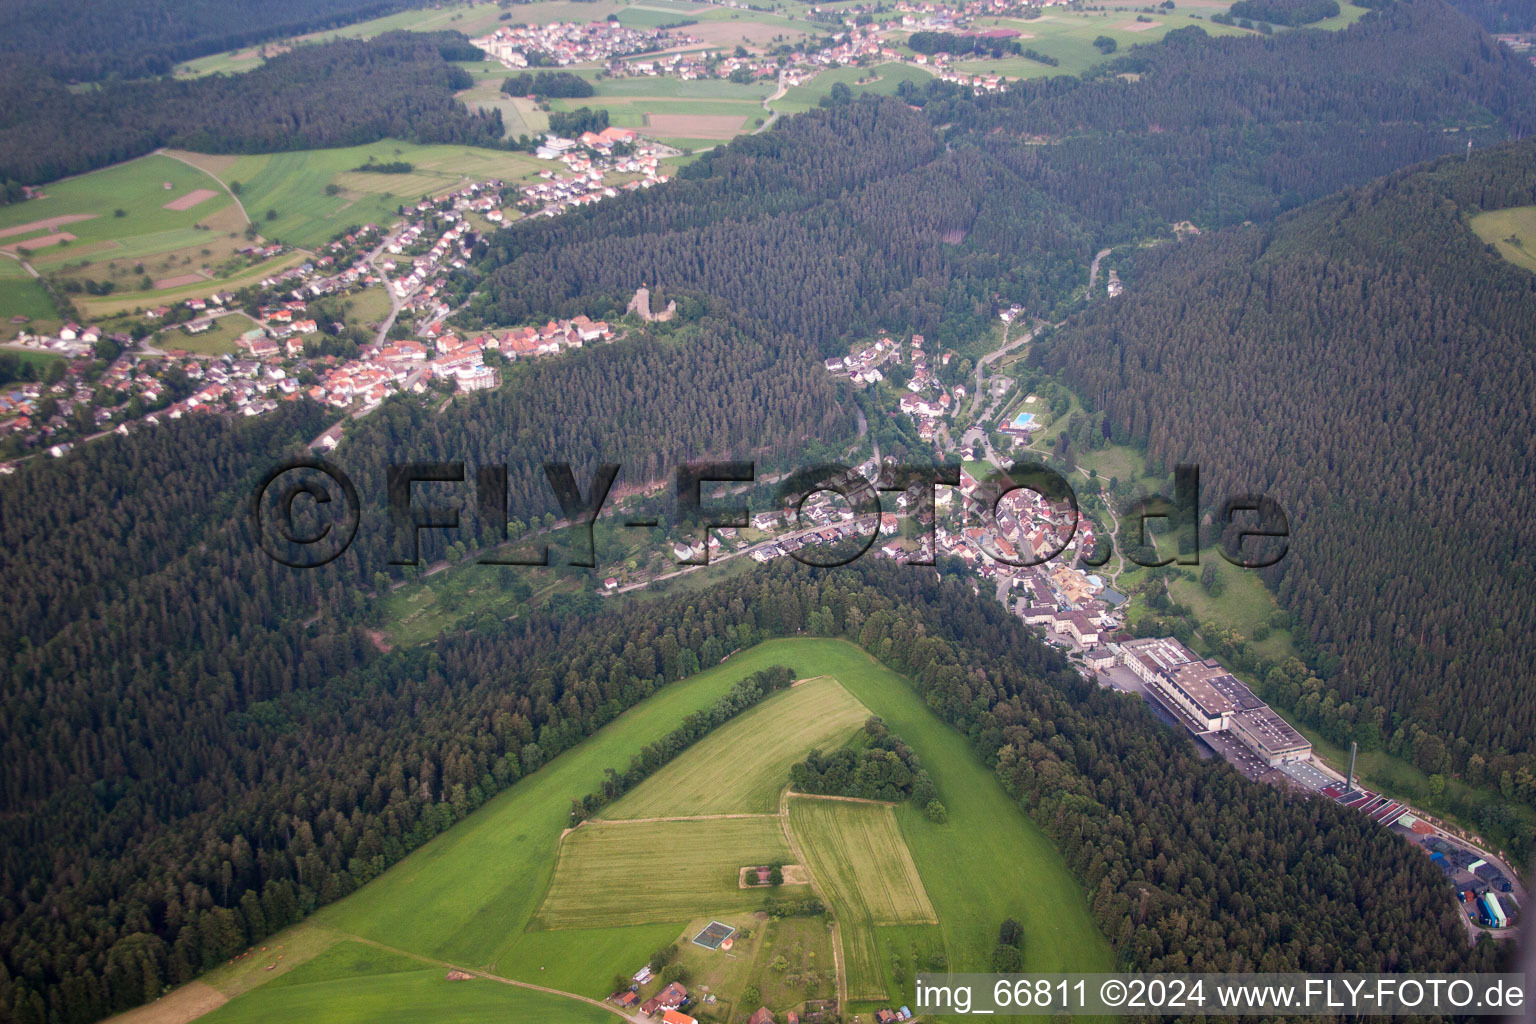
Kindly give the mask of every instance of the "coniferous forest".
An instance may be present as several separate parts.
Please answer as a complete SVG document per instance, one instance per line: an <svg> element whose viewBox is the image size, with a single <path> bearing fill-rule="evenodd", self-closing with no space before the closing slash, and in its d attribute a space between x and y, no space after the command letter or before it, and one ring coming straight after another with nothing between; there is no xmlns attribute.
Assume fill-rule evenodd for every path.
<svg viewBox="0 0 1536 1024"><path fill-rule="evenodd" d="M1536 203L1536 145L1526 142L1442 161L1345 192L1260 228L1235 229L1165 249L1140 261L1125 298L1085 312L1048 340L1042 356L1105 413L1113 435L1146 443L1151 458L1197 462L1205 485L1217 493L1266 492L1280 499L1292 521L1291 552L1265 575L1297 622L1331 690L1329 710L1370 746L1386 744L1428 773L1463 772L1536 800L1530 757L1536 737L1536 699L1523 669L1536 655L1536 609L1530 601L1536 523L1518 504L1531 483L1529 411L1515 397L1536 391L1536 277L1496 256L1464 224L1477 211Z"/></svg>
<svg viewBox="0 0 1536 1024"><path fill-rule="evenodd" d="M0 53L41 59L45 70L67 80L96 81L110 76L127 79L169 74L177 62L286 36L320 31L379 16L411 6L404 0L177 0L13 0L0 8Z"/></svg>
<svg viewBox="0 0 1536 1024"><path fill-rule="evenodd" d="M165 145L213 153L252 153L357 145L392 137L420 143L463 143L500 147L503 131L499 112L472 113L452 94L471 85L471 76L448 60L463 59L464 38L456 33L428 34L395 32L368 41L346 40L297 47L240 76L217 75L184 81L115 82L84 90L72 90L25 59L0 61L0 177L33 185L133 158Z"/></svg>
<svg viewBox="0 0 1536 1024"><path fill-rule="evenodd" d="M1164 463L1196 460L1211 493L1250 487L1271 492L1293 513L1293 553L1266 577L1292 615L1326 714L1418 763L1532 791L1531 528L1516 499L1528 486L1533 278L1492 256L1463 226L1471 212L1536 201L1532 143L1499 144L1536 129L1536 75L1440 0L1399 0L1346 31L1227 40L1181 31L1082 78L1040 79L998 96L972 97L940 83L786 119L690 164L671 185L497 232L450 286L471 301L465 319L499 323L620 308L642 282L679 297L679 321L573 357L506 367L506 384L433 411L394 401L354 424L331 458L365 497L358 542L325 569L289 571L258 550L245 511L258 478L332 422L326 410L300 400L254 420L199 416L91 443L0 478L0 572L8 582L0 692L0 1022L82 1024L145 1002L360 885L661 687L764 638L802 634L847 638L908 677L1062 849L1124 966L1150 970L1484 970L1496 967L1492 943L1468 947L1463 923L1427 858L1353 811L1248 781L1157 722L1143 705L1092 684L952 565L939 573L867 559L834 571L776 563L692 593L606 604L600 614L474 620L424 646L385 650L368 635L392 581L384 467L401 462L505 463L514 516L558 514L542 463L568 460L584 486L600 463L622 463L621 485L662 482L685 459L748 458L775 467L856 435L856 403L820 366L821 355L872 329L924 331L944 345L973 337L1010 301L1064 322L1033 357L1072 383L1116 435ZM1 175L56 175L169 142L241 152L313 121L312 146L396 135L473 142L501 129L453 104L452 40L384 38L297 50L244 77L47 94L0 71ZM1127 268L1124 295L1077 312L1072 299L1097 248L1159 236L1187 218L1210 228L1200 239L1151 247ZM74 156L8 97L100 131ZM368 86L355 116L335 113L352 78ZM425 532L422 559L442 558L451 537ZM378 75L323 75L333 62L360 61Z"/></svg>

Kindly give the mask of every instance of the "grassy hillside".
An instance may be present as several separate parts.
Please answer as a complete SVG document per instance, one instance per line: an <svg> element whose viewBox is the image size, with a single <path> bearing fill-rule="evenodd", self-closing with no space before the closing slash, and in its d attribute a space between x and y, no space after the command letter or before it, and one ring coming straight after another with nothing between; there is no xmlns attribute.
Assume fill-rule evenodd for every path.
<svg viewBox="0 0 1536 1024"><path fill-rule="evenodd" d="M984 970L1002 917L1013 916L1025 926L1027 970L1108 970L1114 958L1092 921L1082 891L1047 838L1014 805L990 771L973 756L965 739L934 716L905 681L850 644L832 640L796 639L770 642L737 654L721 665L664 689L578 747L507 790L465 820L357 892L270 941L314 954L340 938L358 937L420 956L489 970L500 976L601 998L616 971L632 971L658 947L681 938L701 918L688 912L668 924L527 931L552 884L561 833L567 825L570 801L599 785L605 767L624 765L644 745L670 731L681 717L714 701L746 674L777 664L790 664L800 675L829 675L906 740L928 768L949 810L949 823L936 825L908 806L892 814L939 924L875 928L873 961L888 972L940 951L954 970ZM289 988L303 995L306 1019L339 1019L361 986L354 971L317 957ZM221 1013L220 1021L258 1019L262 1008L286 1007L281 990L268 985L235 999ZM266 980L257 964L209 977L231 995ZM389 986L428 985L434 976L397 972ZM764 818L723 821L773 822Z"/></svg>
<svg viewBox="0 0 1536 1024"><path fill-rule="evenodd" d="M1506 260L1536 273L1536 206L1522 206L1480 213L1470 219L1469 226L1483 241L1493 246Z"/></svg>
<svg viewBox="0 0 1536 1024"><path fill-rule="evenodd" d="M776 815L665 821L587 822L563 840L550 891L538 910L537 925L552 928L683 922L703 913L750 909L761 904L761 894L740 887L738 880L742 866L790 861L790 851Z"/></svg>
<svg viewBox="0 0 1536 1024"><path fill-rule="evenodd" d="M385 140L377 143L344 148L239 156L215 156L187 153L180 154L232 187L239 182L239 197L262 236L303 248L316 247L349 226L370 223L384 225L395 220L398 207L470 182L494 178L509 181L535 175L542 164L526 154L449 145L418 145L397 140ZM368 162L371 156L378 162L406 162L414 165L410 174L359 173L351 170ZM336 186L335 194L328 194L328 186Z"/></svg>
<svg viewBox="0 0 1536 1024"><path fill-rule="evenodd" d="M774 811L793 764L812 750L839 746L871 713L831 677L813 678L773 696L705 737L642 784L600 812L600 817L611 819Z"/></svg>

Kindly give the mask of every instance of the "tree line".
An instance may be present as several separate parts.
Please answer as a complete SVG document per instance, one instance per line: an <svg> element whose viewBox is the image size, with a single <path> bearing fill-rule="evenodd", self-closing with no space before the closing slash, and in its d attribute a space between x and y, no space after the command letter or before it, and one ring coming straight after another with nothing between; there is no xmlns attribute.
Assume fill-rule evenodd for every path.
<svg viewBox="0 0 1536 1024"><path fill-rule="evenodd" d="M291 36L327 30L412 7L410 0L252 0L239 4L206 0L18 0L0 9L0 51L14 59L40 61L44 71L70 81L143 78L170 74L177 63L197 57Z"/></svg>
<svg viewBox="0 0 1536 1024"><path fill-rule="evenodd" d="M812 795L833 795L894 802L910 799L933 820L944 820L947 816L931 777L921 766L915 753L876 716L870 716L853 745L841 747L826 753L813 749L804 760L791 765L790 782L794 791Z"/></svg>
<svg viewBox="0 0 1536 1024"><path fill-rule="evenodd" d="M503 133L499 111L471 112L453 95L473 83L468 73L451 62L464 40L458 33L429 34L392 32L367 41L345 40L299 46L241 75L213 75L196 79L106 83L88 90L72 90L25 60L8 61L0 69L0 178L33 185L130 159L166 145L211 153L256 153L358 145L390 137L421 143L460 143L500 147Z"/></svg>
<svg viewBox="0 0 1536 1024"><path fill-rule="evenodd" d="M744 678L708 707L688 714L680 726L659 740L646 745L623 772L607 767L601 788L579 799L573 799L570 823L574 828L602 807L628 792L710 732L778 691L788 688L796 678L794 670L785 666L772 666Z"/></svg>
<svg viewBox="0 0 1536 1024"><path fill-rule="evenodd" d="M1298 27L1337 16L1340 10L1337 0L1238 0L1228 9L1231 17L1293 27Z"/></svg>
<svg viewBox="0 0 1536 1024"><path fill-rule="evenodd" d="M590 81L575 73L563 71L538 71L533 73L525 72L507 77L503 82L500 91L507 96L536 96L552 98L584 98L594 96L595 90Z"/></svg>

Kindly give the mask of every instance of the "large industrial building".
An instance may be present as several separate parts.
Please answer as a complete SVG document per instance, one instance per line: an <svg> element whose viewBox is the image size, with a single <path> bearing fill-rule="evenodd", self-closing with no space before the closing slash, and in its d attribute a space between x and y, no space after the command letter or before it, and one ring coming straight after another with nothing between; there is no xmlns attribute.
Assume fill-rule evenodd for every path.
<svg viewBox="0 0 1536 1024"><path fill-rule="evenodd" d="M1230 732L1273 768L1310 757L1311 744L1241 682L1214 660L1202 660L1173 638L1146 638L1127 641L1119 645L1119 660L1152 688L1156 696L1182 719L1193 733Z"/></svg>

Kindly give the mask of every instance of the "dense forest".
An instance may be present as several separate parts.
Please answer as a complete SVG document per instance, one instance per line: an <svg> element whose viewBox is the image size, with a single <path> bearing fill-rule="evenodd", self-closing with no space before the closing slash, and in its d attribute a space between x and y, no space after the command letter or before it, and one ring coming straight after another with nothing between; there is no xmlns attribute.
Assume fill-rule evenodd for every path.
<svg viewBox="0 0 1536 1024"><path fill-rule="evenodd" d="M503 131L499 112L470 112L453 94L471 84L470 76L448 59L462 59L463 37L455 33L426 34L395 32L368 41L344 40L298 47L245 74L180 81L164 80L106 84L86 90L71 90L27 60L6 61L0 69L0 178L35 184L126 160L168 145L209 153L264 152L357 145L393 137L415 142L466 143L500 147Z"/></svg>
<svg viewBox="0 0 1536 1024"><path fill-rule="evenodd" d="M927 808L930 817L941 820L945 812L941 804L935 806L938 794L930 776L922 767L915 753L876 716L871 716L855 739L855 743L824 753L815 749L803 760L791 766L790 785L797 792L814 795L831 795L897 802L911 798L919 808Z"/></svg>
<svg viewBox="0 0 1536 1024"><path fill-rule="evenodd" d="M1337 0L1238 0L1230 7L1230 15L1235 18L1247 19L1292 27L1307 25L1339 14L1340 10Z"/></svg>
<svg viewBox="0 0 1536 1024"><path fill-rule="evenodd" d="M1188 741L1158 724L1140 702L1088 683L1001 607L975 594L961 569L946 577L866 559L842 570L768 567L697 593L625 605L594 620L536 617L446 635L433 645L387 653L350 649L331 666L325 682L255 698L238 683L253 666L198 677L220 713L177 729L175 742L134 750L134 775L118 774L80 792L80 814L126 804L131 817L81 838L27 836L5 855L11 886L0 922L0 1005L10 1021L84 1022L147 999L354 888L649 694L744 645L795 633L847 637L910 676L931 707L960 729L1062 850L1087 887L1096 918L1128 966L1149 969L1435 970L1492 967L1492 944L1468 951L1457 910L1432 866L1412 847L1349 810L1246 781L1223 762L1201 761ZM194 770L187 806L172 812L167 779ZM146 712L129 703L115 717L124 727ZM27 871L19 866L42 845L52 852Z"/></svg>
<svg viewBox="0 0 1536 1024"><path fill-rule="evenodd" d="M595 209L513 226L494 235L470 319L516 324L531 316L572 314L600 297L627 294L642 283L704 290L828 350L870 330L908 328L953 345L985 329L1003 298L1044 314L1079 287L1097 247L1166 233L1169 223L1191 218L1206 226L1265 219L1338 189L1449 151L1536 130L1536 72L1438 0L1415 0L1370 14L1344 32L1292 32L1270 38L1208 38L1199 28L1174 32L1158 45L1137 47L1096 74L1021 82L1002 94L967 99L955 90L909 90L898 99L865 100L786 120L769 132L737 139L687 167L669 188L623 197Z"/></svg>
<svg viewBox="0 0 1536 1024"><path fill-rule="evenodd" d="M506 463L510 514L527 520L560 510L541 465L549 459L572 462L583 488L600 462L621 463L620 488L666 480L684 460L735 457L781 464L810 444L855 435L854 412L813 358L762 326L689 300L664 337L635 337L571 357L506 367L507 385L432 414L406 402L392 402L361 423L332 458L355 479L367 505L355 545L327 569L299 573L278 565L257 548L245 510L260 475L330 422L324 411L304 401L251 421L197 417L83 446L69 459L32 462L0 481L0 565L15 584L3 626L3 753L12 767L0 780L0 880L0 1006L23 1005L14 1020L86 1021L137 1003L220 959L226 942L242 942L258 912L270 928L340 894L454 820L452 808L417 807L383 848L362 847L362 874L334 875L322 867L333 819L316 832L284 817L297 808L318 809L331 784L290 769L332 761L335 719L293 732L282 720L305 721L324 704L366 715L373 683L356 674L381 655L365 630L376 618L391 551L384 468L389 462L468 460L471 467ZM515 759L490 765L492 787L472 771L459 809L586 734L577 704L543 718L555 691L529 690L511 707L537 726L517 742ZM484 747L462 723L412 739L437 763L454 764ZM246 828L260 819L284 835L317 837L314 861L301 854L267 887L272 840ZM478 673L425 653L411 672L461 684ZM474 523L463 532L424 531L423 559L442 558L453 541L475 543ZM394 760L383 732L346 726L386 767ZM699 649L682 654L663 645L654 656L694 672ZM30 996L18 999L8 979L25 979L45 1010L38 1019ZM349 843L340 866L359 856ZM217 898L204 906L198 885Z"/></svg>
<svg viewBox="0 0 1536 1024"><path fill-rule="evenodd" d="M1310 713L1370 747L1385 745L1430 773L1465 773L1474 784L1499 786L1507 796L1536 803L1536 695L1526 683L1536 650L1536 608L1531 601L1536 523L1514 504L1532 485L1530 409L1508 397L1536 393L1536 276L1504 261L1467 229L1464 218L1481 210L1536 203L1536 145L1526 141L1443 161L1327 199L1266 227L1232 230L1148 254L1138 261L1123 299L1097 306L1068 324L1038 350L1047 367L1061 368L1118 439L1146 443L1151 459L1196 461L1211 492L1267 491L1285 506L1292 521L1291 553L1265 575L1300 627L1301 647L1328 687Z"/></svg>
<svg viewBox="0 0 1536 1024"><path fill-rule="evenodd" d="M538 71L533 73L523 72L504 79L500 92L510 96L536 96L552 98L582 98L594 96L594 86L586 79L572 72L560 71Z"/></svg>
<svg viewBox="0 0 1536 1024"><path fill-rule="evenodd" d="M134 78L169 74L176 63L199 56L296 34L320 31L387 14L412 5L408 0L139 0L11 0L0 7L0 52L12 59L41 61L45 70L67 80L92 81L107 77Z"/></svg>
<svg viewBox="0 0 1536 1024"><path fill-rule="evenodd" d="M1491 33L1506 33L1529 32L1536 29L1536 0L1452 0L1453 6Z"/></svg>

